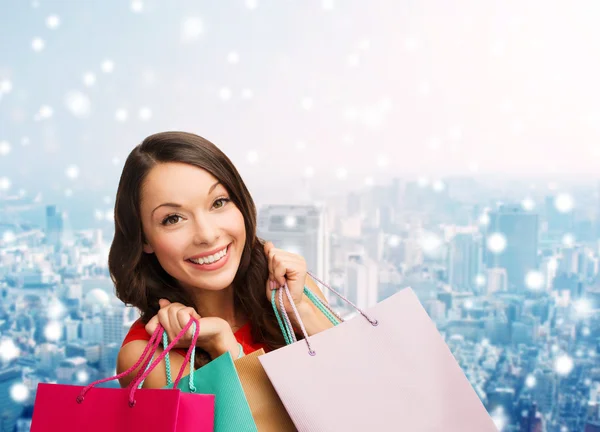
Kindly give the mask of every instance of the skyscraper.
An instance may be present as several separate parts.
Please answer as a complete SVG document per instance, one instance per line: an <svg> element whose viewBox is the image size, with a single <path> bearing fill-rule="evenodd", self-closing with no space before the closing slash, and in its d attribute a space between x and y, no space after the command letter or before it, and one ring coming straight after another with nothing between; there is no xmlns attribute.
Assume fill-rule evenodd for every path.
<svg viewBox="0 0 600 432"><path fill-rule="evenodd" d="M527 273L537 269L538 228L538 214L524 211L520 206L501 206L499 209L490 213L490 221L487 232L485 259L487 268L505 268L508 274L508 291L520 291L525 289L525 280ZM496 248L494 244L490 243L491 234L501 235L506 243L504 248Z"/></svg>
<svg viewBox="0 0 600 432"><path fill-rule="evenodd" d="M459 233L451 240L448 257L448 281L452 289L472 291L476 285L476 276L481 272L483 255L482 239L479 235L468 233Z"/></svg>
<svg viewBox="0 0 600 432"><path fill-rule="evenodd" d="M47 243L52 245L56 247L59 246L64 228L64 222L62 213L58 211L56 205L50 205L46 207L46 231Z"/></svg>
<svg viewBox="0 0 600 432"><path fill-rule="evenodd" d="M348 299L354 303L358 308L365 309L370 307L376 304L378 299L378 267L376 262L370 258L358 255L350 255L347 265L347 280L345 289L345 293Z"/></svg>
<svg viewBox="0 0 600 432"><path fill-rule="evenodd" d="M301 255L305 258L308 270L312 272L318 277L326 282L329 278L329 232L325 208L313 205L269 205L260 209L258 217L257 230L258 237L272 242L278 248Z"/></svg>

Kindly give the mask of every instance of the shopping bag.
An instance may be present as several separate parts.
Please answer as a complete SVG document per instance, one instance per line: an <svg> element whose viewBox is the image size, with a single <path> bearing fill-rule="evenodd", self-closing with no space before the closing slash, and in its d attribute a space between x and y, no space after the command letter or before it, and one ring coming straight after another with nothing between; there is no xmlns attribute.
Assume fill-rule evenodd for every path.
<svg viewBox="0 0 600 432"><path fill-rule="evenodd" d="M234 362L241 383L253 417L259 432L292 432L297 431L295 427L267 376L259 360L259 356L265 354L264 348L249 354L248 354Z"/></svg>
<svg viewBox="0 0 600 432"><path fill-rule="evenodd" d="M190 363L190 374L185 377L178 383L171 383L170 364L168 354L165 358L166 363L167 383L166 389L176 388L187 393L215 394L214 427L215 432L251 432L258 431L231 356L228 351L195 371L193 369L193 362ZM166 335L163 335L163 345L168 343ZM192 347L193 354L196 347Z"/></svg>
<svg viewBox="0 0 600 432"><path fill-rule="evenodd" d="M199 322L193 318L162 354L150 365L150 360L158 347L164 330L162 326L158 326L137 363L128 370L113 377L102 379L85 386L39 383L37 390L32 419L31 432L51 431L72 432L115 432L146 431L167 432L171 431L208 432L213 430L215 396L210 394L192 394L176 389L166 391L162 389L140 389L139 385L185 333L191 325L195 325L194 340L199 336ZM144 366L127 388L101 388L96 385L125 376L134 371L143 362ZM176 380L177 385L184 371L183 366ZM188 359L191 354L191 348L187 354ZM149 351L149 358L145 360Z"/></svg>
<svg viewBox="0 0 600 432"><path fill-rule="evenodd" d="M309 272L311 276L357 310L357 316L334 327L308 337L297 310L294 313L304 339L258 357L295 425L299 431L411 431L480 432L497 431L494 423L440 334L411 288L406 288L364 312ZM285 324L292 336L291 323L283 305L284 293L295 308L286 283L278 292L280 309Z"/></svg>

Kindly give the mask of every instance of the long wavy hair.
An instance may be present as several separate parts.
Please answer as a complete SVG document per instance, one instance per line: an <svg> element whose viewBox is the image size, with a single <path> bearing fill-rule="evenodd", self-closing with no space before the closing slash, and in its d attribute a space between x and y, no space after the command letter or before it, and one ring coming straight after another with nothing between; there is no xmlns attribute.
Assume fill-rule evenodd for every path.
<svg viewBox="0 0 600 432"><path fill-rule="evenodd" d="M176 280L162 268L155 255L143 252L144 235L142 228L140 209L141 188L147 175L156 164L172 162L185 163L206 170L219 180L227 190L232 201L242 213L246 231L246 239L239 267L233 281L235 309L240 308L250 320L253 338L257 342L263 342L270 350L286 345L273 310L265 294L267 280L269 275L267 259L264 252L264 241L256 236L257 211L254 202L246 186L232 162L217 146L200 136L183 132L162 132L150 136L132 150L125 163L118 186L114 212L115 232L108 258L109 271L116 290L117 297L126 304L134 306L140 310L142 322L147 323L160 309L158 300L162 298L196 308L191 297ZM197 349L197 367L210 359L207 353Z"/></svg>

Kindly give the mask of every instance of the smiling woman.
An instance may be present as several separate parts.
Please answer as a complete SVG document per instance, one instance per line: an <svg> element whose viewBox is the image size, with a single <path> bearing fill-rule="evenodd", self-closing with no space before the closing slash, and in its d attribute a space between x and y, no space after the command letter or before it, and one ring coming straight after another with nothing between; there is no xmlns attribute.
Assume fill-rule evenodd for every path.
<svg viewBox="0 0 600 432"><path fill-rule="evenodd" d="M139 308L142 317L134 323L122 344L117 363L117 372L128 369L138 360L159 322L165 329L171 341L192 317L200 320L200 334L197 341L198 351L196 367L228 351L235 357L263 348L267 351L282 347L285 343L269 300L270 292L286 280L295 294L294 300L311 334L329 327L329 323L309 304L301 293L305 283L324 300L321 291L306 275L305 261L300 256L276 249L256 236L256 209L252 198L234 165L214 144L196 135L180 132L165 132L149 136L129 154L123 169L115 203L115 234L109 255L109 268L119 300ZM165 365L163 361L146 379L143 387L161 387L166 384ZM192 337L191 332L176 345L178 355L172 356L173 371L179 370ZM120 380L124 387L135 375L136 371Z"/></svg>

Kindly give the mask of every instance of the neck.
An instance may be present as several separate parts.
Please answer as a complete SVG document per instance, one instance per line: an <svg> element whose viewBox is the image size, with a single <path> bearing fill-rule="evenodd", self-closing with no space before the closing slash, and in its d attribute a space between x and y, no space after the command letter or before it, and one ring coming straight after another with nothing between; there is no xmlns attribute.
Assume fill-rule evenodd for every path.
<svg viewBox="0 0 600 432"><path fill-rule="evenodd" d="M201 317L218 317L227 321L234 332L244 324L244 319L236 309L234 299L234 290L233 284L224 289L215 291L196 288L191 289L192 297L198 313Z"/></svg>

